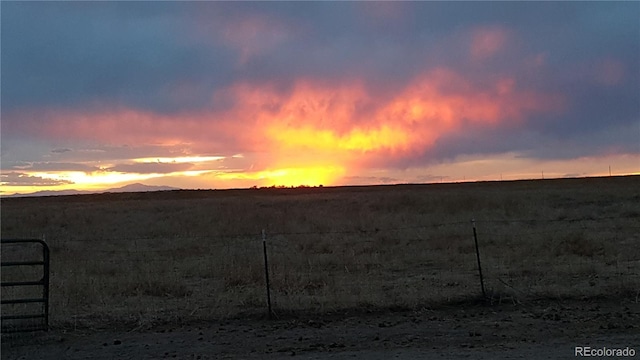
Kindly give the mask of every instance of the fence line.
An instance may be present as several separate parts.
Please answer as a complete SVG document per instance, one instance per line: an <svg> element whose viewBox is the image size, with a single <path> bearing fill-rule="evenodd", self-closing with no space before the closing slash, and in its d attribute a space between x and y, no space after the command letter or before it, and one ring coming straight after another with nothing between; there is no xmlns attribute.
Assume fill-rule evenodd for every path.
<svg viewBox="0 0 640 360"><path fill-rule="evenodd" d="M265 231L265 239L261 233L215 234L197 234L84 239L66 239L48 235L51 248L53 314L59 318L85 311L98 311L95 304L102 304L108 309L122 308L123 298L138 296L149 302L171 299L175 311L211 308L227 314L242 309L263 309L271 303L269 314L280 311L365 306L413 306L432 301L447 301L458 297L515 298L568 294L595 295L616 291L640 291L640 251L632 240L637 238L636 226L614 226L606 222L620 217L585 217L580 219L474 220L477 227L476 239L472 220L387 228L376 226L366 229L323 231ZM269 283L266 299L264 290L267 275ZM138 312L150 311L141 304ZM518 246L505 246L517 241ZM638 217L621 217L630 220Z"/></svg>

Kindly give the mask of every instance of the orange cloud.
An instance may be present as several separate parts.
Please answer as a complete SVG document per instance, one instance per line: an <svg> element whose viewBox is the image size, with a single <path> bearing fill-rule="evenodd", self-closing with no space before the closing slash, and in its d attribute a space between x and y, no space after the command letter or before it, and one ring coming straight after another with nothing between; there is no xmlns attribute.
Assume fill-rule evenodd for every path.
<svg viewBox="0 0 640 360"><path fill-rule="evenodd" d="M562 104L551 96L518 90L513 78L502 78L489 88L481 88L453 71L446 69L436 69L417 78L401 92L389 99L373 99L361 84L355 83L332 87L308 81L299 81L290 94L279 95L273 92L243 86L237 87L239 117L248 111L256 120L258 132L254 132L271 151L279 151L283 154L305 152L324 155L328 158L338 158L346 160L360 158L365 154L375 154L387 156L402 156L427 150L441 135L454 131L459 131L465 123L477 123L495 126L501 123L518 123L531 113L558 110Z"/></svg>
<svg viewBox="0 0 640 360"><path fill-rule="evenodd" d="M466 124L477 124L489 126L515 126L533 113L555 111L562 109L561 97L521 90L513 78L503 77L490 84L479 84L450 69L438 68L419 75L394 96L383 98L376 96L358 81L335 84L302 78L286 91L267 85L236 84L213 95L215 99L224 98L234 105L223 111L167 115L117 107L113 111L75 112L45 112L46 123L38 123L39 130L48 136L95 139L123 144L189 144L194 156L217 154L228 155L239 153L252 154L254 169L242 169L244 177L235 172L226 178L263 180L270 177L277 184L330 184L369 162L387 161L423 153L429 150L438 138L452 132L463 131Z"/></svg>

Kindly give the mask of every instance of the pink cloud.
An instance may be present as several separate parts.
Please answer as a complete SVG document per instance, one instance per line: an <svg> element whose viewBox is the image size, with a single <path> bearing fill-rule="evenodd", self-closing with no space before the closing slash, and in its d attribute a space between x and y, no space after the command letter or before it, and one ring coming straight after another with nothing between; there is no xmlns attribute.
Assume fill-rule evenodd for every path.
<svg viewBox="0 0 640 360"><path fill-rule="evenodd" d="M504 49L509 40L509 32L504 28L497 26L476 28L472 33L471 37L470 54L472 59L476 61L481 61L489 58Z"/></svg>
<svg viewBox="0 0 640 360"><path fill-rule="evenodd" d="M238 65L244 65L251 59L264 54L296 36L301 30L294 21L284 20L274 16L256 13L247 13L231 15L222 18L219 14L212 15L205 12L194 24L196 31L194 41L198 42L204 40L207 45L223 44L239 52Z"/></svg>
<svg viewBox="0 0 640 360"><path fill-rule="evenodd" d="M603 85L608 86L614 86L620 84L624 80L625 74L625 69L624 64L617 60L612 58L605 58L601 62L595 66L594 77L597 82Z"/></svg>
<svg viewBox="0 0 640 360"><path fill-rule="evenodd" d="M406 15L410 10L409 3L388 1L373 1L369 2L364 2L358 3L364 14L372 23L392 23L399 24L407 21Z"/></svg>

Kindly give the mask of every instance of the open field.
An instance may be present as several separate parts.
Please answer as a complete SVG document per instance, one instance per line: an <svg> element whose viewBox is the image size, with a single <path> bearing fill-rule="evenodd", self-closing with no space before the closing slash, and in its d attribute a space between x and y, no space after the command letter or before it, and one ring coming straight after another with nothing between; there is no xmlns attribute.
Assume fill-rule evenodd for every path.
<svg viewBox="0 0 640 360"><path fill-rule="evenodd" d="M379 313L390 311L424 313L427 309L477 303L481 293L471 219L475 219L488 306L528 306L542 301L541 315L553 301L607 303L608 312L632 313L623 316L637 324L640 283L640 176L506 182L330 188L262 189L214 191L179 191L1 199L2 238L45 238L51 249L51 327L56 331L144 331L161 327L256 318L266 313L265 278L261 230L265 229L274 316L281 320L331 316L347 311ZM19 275L3 271L3 278ZM562 314L544 313L548 316L562 318Z"/></svg>

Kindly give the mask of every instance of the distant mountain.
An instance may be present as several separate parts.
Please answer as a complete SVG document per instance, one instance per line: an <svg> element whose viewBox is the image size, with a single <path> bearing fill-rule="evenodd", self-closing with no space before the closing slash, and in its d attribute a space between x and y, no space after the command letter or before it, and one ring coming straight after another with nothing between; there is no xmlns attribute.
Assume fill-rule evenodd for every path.
<svg viewBox="0 0 640 360"><path fill-rule="evenodd" d="M46 190L23 194L15 193L6 197L21 197L54 196L73 195L86 194L109 193L140 192L167 191L176 190L180 190L180 188L165 186L158 186L146 185L139 183L132 184L129 184L121 187L108 189L99 191L91 191L70 189L68 190Z"/></svg>
<svg viewBox="0 0 640 360"><path fill-rule="evenodd" d="M57 196L70 195L87 194L96 193L91 191L83 191L72 189L67 190L46 190L23 194L19 193L3 196L6 197L28 197L49 196Z"/></svg>
<svg viewBox="0 0 640 360"><path fill-rule="evenodd" d="M180 190L179 188L167 186L157 186L147 185L139 183L133 183L135 184L130 184L117 188L112 188L101 192L121 193L119 192L142 192L159 191L163 191Z"/></svg>

